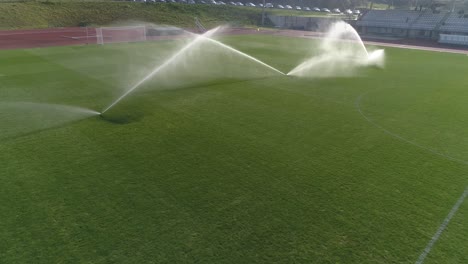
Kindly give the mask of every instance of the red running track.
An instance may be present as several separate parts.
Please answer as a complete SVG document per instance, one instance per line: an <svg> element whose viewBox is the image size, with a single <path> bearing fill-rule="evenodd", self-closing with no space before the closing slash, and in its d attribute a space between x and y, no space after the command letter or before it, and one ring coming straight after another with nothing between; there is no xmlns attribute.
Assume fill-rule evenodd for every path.
<svg viewBox="0 0 468 264"><path fill-rule="evenodd" d="M48 47L54 46L77 45L81 45L89 43L96 43L96 32L94 28L55 28L53 29L27 30L18 30L0 31L0 49L20 49L25 48ZM88 39L87 36L87 29L88 31Z"/></svg>
<svg viewBox="0 0 468 264"><path fill-rule="evenodd" d="M71 27L71 28L38 29L26 30L16 30L0 31L0 49L17 49L59 46L74 45L97 44L96 28ZM468 54L468 48L463 47L439 44L433 41L415 40L387 41L377 41L364 41L368 44L393 47L457 53ZM321 33L307 31L287 30L260 30L249 28L230 28L222 32L222 34L234 35L253 34L282 35L280 36L319 38L323 36ZM104 36L106 42L112 42L110 39L118 40L135 34L133 30L132 32L123 30L112 34L108 39ZM177 38L181 36L155 36L146 38L153 40Z"/></svg>

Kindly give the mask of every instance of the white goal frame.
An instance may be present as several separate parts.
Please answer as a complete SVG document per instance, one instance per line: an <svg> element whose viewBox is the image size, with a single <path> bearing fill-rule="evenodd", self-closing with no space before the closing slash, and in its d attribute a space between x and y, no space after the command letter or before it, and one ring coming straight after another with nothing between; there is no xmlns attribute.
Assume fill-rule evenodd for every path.
<svg viewBox="0 0 468 264"><path fill-rule="evenodd" d="M102 27L96 28L96 40L97 44L102 45L109 43L119 43L138 42L147 41L146 30L146 26L124 26L122 27Z"/></svg>

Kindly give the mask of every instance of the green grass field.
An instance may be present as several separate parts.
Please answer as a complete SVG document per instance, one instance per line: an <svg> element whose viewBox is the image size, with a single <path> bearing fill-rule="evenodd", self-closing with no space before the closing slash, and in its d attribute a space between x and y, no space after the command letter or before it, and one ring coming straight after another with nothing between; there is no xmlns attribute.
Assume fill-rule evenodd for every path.
<svg viewBox="0 0 468 264"><path fill-rule="evenodd" d="M316 79L272 75L245 61L239 64L235 58L211 61L215 67L208 63L190 63L166 74L164 80L155 78L106 113L106 119L97 116L73 121L60 113L32 108L19 111L14 102L22 101L74 105L101 111L131 84L175 49L174 41L158 42L0 51L0 121L2 128L0 135L0 263L414 263L468 184L468 145L466 116L468 112L467 56L423 51L386 48L386 69L363 68L356 77ZM287 72L304 59L315 41L271 36L230 36L220 40ZM468 263L468 205L465 201L426 259L425 263ZM237 75L223 77L226 68Z"/></svg>

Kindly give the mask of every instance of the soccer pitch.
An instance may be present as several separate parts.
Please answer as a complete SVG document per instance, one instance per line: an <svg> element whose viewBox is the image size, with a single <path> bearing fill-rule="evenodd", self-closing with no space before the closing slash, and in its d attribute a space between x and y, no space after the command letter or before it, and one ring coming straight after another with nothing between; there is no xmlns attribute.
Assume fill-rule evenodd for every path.
<svg viewBox="0 0 468 264"><path fill-rule="evenodd" d="M0 263L384 263L415 263L468 186L468 143L466 118L468 113L468 59L466 55L391 48L385 48L386 66L382 69L372 67L359 70L354 76L330 78L302 78L264 73L264 69L244 61L229 60L197 61L175 67L162 79L154 78L102 116L84 118L48 104L70 105L101 111L144 74L174 50L175 40L141 43L80 46L0 51L0 165ZM224 37L220 40L287 73L305 59L314 40L252 35ZM425 259L424 263L468 263L468 204L465 200L459 207ZM215 75L221 66L233 76Z"/></svg>

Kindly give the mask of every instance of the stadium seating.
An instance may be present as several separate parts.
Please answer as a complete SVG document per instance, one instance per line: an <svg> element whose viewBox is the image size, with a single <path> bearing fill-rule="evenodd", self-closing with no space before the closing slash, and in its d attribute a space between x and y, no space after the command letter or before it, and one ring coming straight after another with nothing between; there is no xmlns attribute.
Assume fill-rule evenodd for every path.
<svg viewBox="0 0 468 264"><path fill-rule="evenodd" d="M464 33L468 33L468 18L466 18L459 14L455 13L451 13L446 20L440 27L440 31L446 32L450 32L457 33L455 32Z"/></svg>
<svg viewBox="0 0 468 264"><path fill-rule="evenodd" d="M397 28L408 29L412 24L420 15L421 13L417 11L403 10L371 10L365 14L357 23L358 26L386 27L389 28Z"/></svg>
<svg viewBox="0 0 468 264"><path fill-rule="evenodd" d="M446 13L440 13L436 14L431 11L433 10L427 10L421 14L413 24L411 27L412 29L429 30L434 30L437 26L443 20L446 15Z"/></svg>

